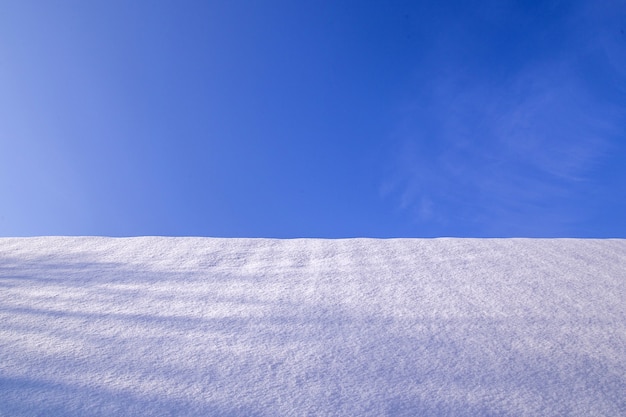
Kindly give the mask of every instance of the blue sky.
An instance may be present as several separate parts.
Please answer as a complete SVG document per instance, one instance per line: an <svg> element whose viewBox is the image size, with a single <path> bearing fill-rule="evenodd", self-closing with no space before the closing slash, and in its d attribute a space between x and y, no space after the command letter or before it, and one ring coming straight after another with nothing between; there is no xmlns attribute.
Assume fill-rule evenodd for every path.
<svg viewBox="0 0 626 417"><path fill-rule="evenodd" d="M620 1L184 1L19 1L3 1L0 12L0 236L57 235L188 235L242 237L490 237L626 237L626 4Z"/></svg>

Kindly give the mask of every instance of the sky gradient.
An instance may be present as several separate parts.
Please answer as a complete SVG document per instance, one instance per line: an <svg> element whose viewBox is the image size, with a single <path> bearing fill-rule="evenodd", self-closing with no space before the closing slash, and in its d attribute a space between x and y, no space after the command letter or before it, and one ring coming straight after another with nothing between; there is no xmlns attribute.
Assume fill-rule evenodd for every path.
<svg viewBox="0 0 626 417"><path fill-rule="evenodd" d="M4 1L0 10L0 236L57 235L148 235L256 237L626 237L626 4L620 1L482 1L479 6L460 1L99 1L19 1Z"/></svg>

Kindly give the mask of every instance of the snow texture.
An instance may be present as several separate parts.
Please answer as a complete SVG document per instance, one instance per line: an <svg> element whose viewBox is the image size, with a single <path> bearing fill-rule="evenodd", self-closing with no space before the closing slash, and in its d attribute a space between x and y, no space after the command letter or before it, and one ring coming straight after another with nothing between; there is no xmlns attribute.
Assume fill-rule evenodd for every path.
<svg viewBox="0 0 626 417"><path fill-rule="evenodd" d="M265 239L44 237L0 239L0 416L438 416L523 415L626 416L626 240L534 239L411 239L279 240Z"/></svg>

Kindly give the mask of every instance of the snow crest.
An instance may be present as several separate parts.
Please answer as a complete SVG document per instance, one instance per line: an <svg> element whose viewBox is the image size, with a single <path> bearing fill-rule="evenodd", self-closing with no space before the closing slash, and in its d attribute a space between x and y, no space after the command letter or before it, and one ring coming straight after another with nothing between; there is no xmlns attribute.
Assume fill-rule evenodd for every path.
<svg viewBox="0 0 626 417"><path fill-rule="evenodd" d="M626 240L538 239L310 239L276 240L271 239L42 237L0 239L0 416L165 416L323 416L626 415Z"/></svg>

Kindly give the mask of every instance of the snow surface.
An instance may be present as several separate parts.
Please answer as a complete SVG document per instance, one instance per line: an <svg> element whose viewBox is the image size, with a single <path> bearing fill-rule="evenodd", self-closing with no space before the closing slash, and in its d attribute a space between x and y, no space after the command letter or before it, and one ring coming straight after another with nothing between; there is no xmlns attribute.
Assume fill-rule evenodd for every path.
<svg viewBox="0 0 626 417"><path fill-rule="evenodd" d="M273 240L269 239L40 237L0 239L0 416L300 416L531 415L626 416L626 240L444 239Z"/></svg>

